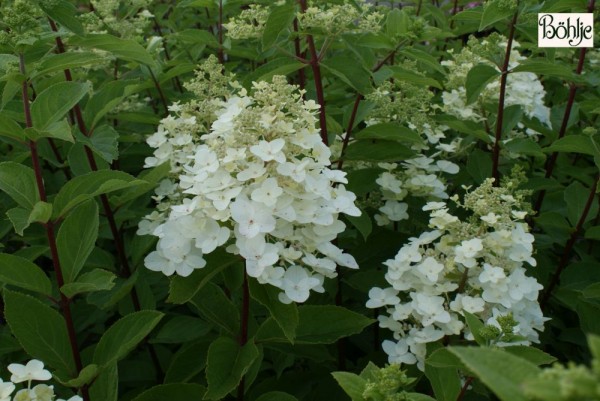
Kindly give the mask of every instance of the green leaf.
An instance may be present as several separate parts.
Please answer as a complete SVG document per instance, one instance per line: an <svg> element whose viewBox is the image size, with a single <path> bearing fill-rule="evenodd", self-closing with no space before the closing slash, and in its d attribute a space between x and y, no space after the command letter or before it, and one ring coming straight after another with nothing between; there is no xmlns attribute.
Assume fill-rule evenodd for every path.
<svg viewBox="0 0 600 401"><path fill-rule="evenodd" d="M107 34L90 34L83 37L74 37L69 39L69 44L86 48L95 48L109 52L121 59L135 62L149 66L154 66L155 62L153 57L136 41L128 39L123 39Z"/></svg>
<svg viewBox="0 0 600 401"><path fill-rule="evenodd" d="M100 54L89 52L68 52L70 53L49 54L42 59L35 70L31 74L32 79L42 75L89 65L98 64L105 59Z"/></svg>
<svg viewBox="0 0 600 401"><path fill-rule="evenodd" d="M68 375L75 376L75 367L69 340L66 324L62 316L55 310L45 304L30 296L4 289L5 317L14 335L25 350L31 357L42 360L47 365Z"/></svg>
<svg viewBox="0 0 600 401"><path fill-rule="evenodd" d="M331 305L303 305L298 307L299 315L299 323L296 332L295 344L332 344L340 338L359 333L366 327L376 321L342 307ZM281 342L287 342L287 339L275 321L271 319L267 319L259 329L255 339L258 341ZM330 323L335 321L335 325Z"/></svg>
<svg viewBox="0 0 600 401"><path fill-rule="evenodd" d="M297 327L299 323L299 314L296 304L284 304L279 301L278 295L280 290L268 285L261 284L254 280L249 280L250 293L253 298L268 309L272 318L276 321L288 340L293 345Z"/></svg>
<svg viewBox="0 0 600 401"><path fill-rule="evenodd" d="M503 401L527 401L527 398L523 392L521 385L528 379L534 378L542 371L537 366L528 361L501 350L481 347L449 347L450 352L454 353L475 375Z"/></svg>
<svg viewBox="0 0 600 401"><path fill-rule="evenodd" d="M353 216L344 216L362 235L365 242L372 231L372 223L371 218L367 212L361 211L361 215L357 217Z"/></svg>
<svg viewBox="0 0 600 401"><path fill-rule="evenodd" d="M94 364L91 364L84 367L76 378L64 382L60 382L65 386L73 388L80 388L92 382L99 374L99 370L98 366Z"/></svg>
<svg viewBox="0 0 600 401"><path fill-rule="evenodd" d="M270 81L274 75L286 75L306 67L306 64L286 57L278 58L268 62L265 64L260 66L250 73L246 75L243 81L243 85L246 87L250 87L254 81Z"/></svg>
<svg viewBox="0 0 600 401"><path fill-rule="evenodd" d="M465 320L477 344L482 345L486 345L487 341L481 336L480 331L484 328L484 323L476 316L468 312L463 310L463 313L465 317Z"/></svg>
<svg viewBox="0 0 600 401"><path fill-rule="evenodd" d="M202 341L182 346L175 354L172 358L165 375L165 383L181 383L189 381L195 376L204 370L206 362L209 344L205 337Z"/></svg>
<svg viewBox="0 0 600 401"><path fill-rule="evenodd" d="M563 152L581 153L596 157L600 157L600 150L596 141L596 138L585 135L569 135L556 140L553 144L548 147L543 149L544 153Z"/></svg>
<svg viewBox="0 0 600 401"><path fill-rule="evenodd" d="M159 329L157 334L148 342L153 343L177 344L195 340L207 334L212 326L208 324L203 320L192 316L175 316L169 320Z"/></svg>
<svg viewBox="0 0 600 401"><path fill-rule="evenodd" d="M588 344L592 355L596 360L600 358L600 336L592 334L588 335Z"/></svg>
<svg viewBox="0 0 600 401"><path fill-rule="evenodd" d="M82 143L91 149L108 163L110 163L118 158L118 144L119 134L113 127L106 125L102 125L94 130L90 137L79 134L77 137L78 142Z"/></svg>
<svg viewBox="0 0 600 401"><path fill-rule="evenodd" d="M588 239L596 240L600 240L600 226L589 227L585 232L585 238Z"/></svg>
<svg viewBox="0 0 600 401"><path fill-rule="evenodd" d="M258 401L298 401L298 399L290 394L279 391L273 391L264 394L255 400Z"/></svg>
<svg viewBox="0 0 600 401"><path fill-rule="evenodd" d="M123 358L137 346L152 330L158 323L164 315L157 311L144 310L129 314L119 320L106 330L102 336L95 350L93 360L95 364L107 366Z"/></svg>
<svg viewBox="0 0 600 401"><path fill-rule="evenodd" d="M42 269L27 259L13 255L0 253L0 282L16 286L24 289L33 291L50 296L52 293L52 286L50 281Z"/></svg>
<svg viewBox="0 0 600 401"><path fill-rule="evenodd" d="M364 140L357 140L350 144L347 148L343 158L346 160L384 162L396 162L408 159L415 156L415 153L410 149L402 145L395 141L377 140L378 141Z"/></svg>
<svg viewBox="0 0 600 401"><path fill-rule="evenodd" d="M83 26L77 16L78 15L76 7L70 2L66 0L55 0L51 1L39 1L37 2L40 7L49 17L77 35L83 35L84 31Z"/></svg>
<svg viewBox="0 0 600 401"><path fill-rule="evenodd" d="M74 106L91 90L91 83L81 83L66 81L54 84L42 91L31 104L31 115L33 127L41 130L45 130L52 124L62 119L70 109Z"/></svg>
<svg viewBox="0 0 600 401"><path fill-rule="evenodd" d="M467 74L465 87L466 87L467 104L470 104L477 100L480 94L485 88L487 85L500 76L500 72L495 68L489 65L483 64L478 64L469 70Z"/></svg>
<svg viewBox="0 0 600 401"><path fill-rule="evenodd" d="M355 134L355 139L376 139L392 141L405 142L412 144L422 144L424 141L418 133L409 128L397 123L381 123L368 126Z"/></svg>
<svg viewBox="0 0 600 401"><path fill-rule="evenodd" d="M503 347L503 350L516 356L527 360L532 363L536 365L548 365L553 363L558 359L536 348L530 346L518 345L511 346Z"/></svg>
<svg viewBox="0 0 600 401"><path fill-rule="evenodd" d="M433 87L438 89L442 89L442 85L436 80L422 75L411 70L398 66L394 66L390 67L385 67L381 70L389 70L392 72L392 76L396 79L408 82L418 86L427 87Z"/></svg>
<svg viewBox="0 0 600 401"><path fill-rule="evenodd" d="M26 137L20 125L15 121L4 113L0 113L0 136L8 137L9 138L20 141L25 141Z"/></svg>
<svg viewBox="0 0 600 401"><path fill-rule="evenodd" d="M214 400L219 400L225 397L228 393L236 388L254 361L259 355L259 351L253 341L250 341L241 347L236 341L228 337L220 337L211 344L209 348L207 361L206 376L208 384L208 390L203 399Z"/></svg>
<svg viewBox="0 0 600 401"><path fill-rule="evenodd" d="M482 31L489 26L495 23L506 19L512 16L515 11L509 7L503 6L505 3L498 1L490 1L485 4L480 23L478 31Z"/></svg>
<svg viewBox="0 0 600 401"><path fill-rule="evenodd" d="M84 264L94 247L98 234L99 221L98 212L98 207L95 201L90 200L81 204L70 213L60 227L56 239L59 257L60 259L65 283L70 283L75 281Z"/></svg>
<svg viewBox="0 0 600 401"><path fill-rule="evenodd" d="M588 199L590 195L590 189L585 187L579 182L575 181L566 188L563 193L564 195L564 199L567 205L567 215L572 227L575 227L582 216ZM591 207L584 222L594 218L598 211L598 202L592 202Z"/></svg>
<svg viewBox="0 0 600 401"><path fill-rule="evenodd" d="M482 183L483 181L491 175L492 169L492 161L489 153L484 152L480 150L475 150L468 156L466 169L469 174L475 181L478 184Z"/></svg>
<svg viewBox="0 0 600 401"><path fill-rule="evenodd" d="M118 395L118 387L119 379L117 363L112 363L110 365L103 367L99 374L90 387L90 391L91 401L117 401Z"/></svg>
<svg viewBox="0 0 600 401"><path fill-rule="evenodd" d="M233 255L221 250L216 251L204 256L207 263L205 267L201 269L196 269L190 276L186 277L175 276L171 280L170 285L169 296L166 302L178 304L183 304L189 301L217 274L221 272L226 268L234 263L241 261L239 256Z"/></svg>
<svg viewBox="0 0 600 401"><path fill-rule="evenodd" d="M175 35L176 39L181 42L185 44L198 45L206 45L210 47L217 48L220 46L217 40L214 35L209 32L205 29L187 29L177 32Z"/></svg>
<svg viewBox="0 0 600 401"><path fill-rule="evenodd" d="M502 135L506 134L514 128L522 119L523 113L523 108L519 105L512 105L504 108L504 112L502 126Z"/></svg>
<svg viewBox="0 0 600 401"><path fill-rule="evenodd" d="M106 114L113 110L115 106L121 103L126 96L134 93L135 86L139 84L139 80L120 80L114 81L110 81L102 86L100 89L91 96L86 105L84 111L84 119L87 125L88 130L93 133L96 125Z"/></svg>
<svg viewBox="0 0 600 401"><path fill-rule="evenodd" d="M407 398L407 401L436 401L435 399L427 395L419 393L408 393L406 394Z"/></svg>
<svg viewBox="0 0 600 401"><path fill-rule="evenodd" d="M37 141L42 138L53 138L70 142L75 142L71 131L71 127L66 118L60 120L52 123L44 129L32 128L27 128L23 131L27 138L33 141Z"/></svg>
<svg viewBox="0 0 600 401"><path fill-rule="evenodd" d="M201 315L209 321L219 326L233 336L239 334L240 318L238 308L229 300L220 287L215 284L209 282L199 290L191 301L192 305L196 308Z"/></svg>
<svg viewBox="0 0 600 401"><path fill-rule="evenodd" d="M335 379L345 392L350 397L352 401L365 401L365 398L363 396L367 382L366 380L355 374L348 372L339 371L341 372L332 372L332 374Z"/></svg>
<svg viewBox="0 0 600 401"><path fill-rule="evenodd" d="M167 400L172 401L181 401L200 400L206 391L205 387L199 384L193 383L177 383L175 384L161 384L153 387L145 391L133 399L133 401L163 401Z"/></svg>
<svg viewBox="0 0 600 401"><path fill-rule="evenodd" d="M527 156L531 156L543 159L547 156L543 152L539 144L530 138L516 138L505 143L504 146L507 151L517 153L521 155Z"/></svg>
<svg viewBox="0 0 600 401"><path fill-rule="evenodd" d="M92 292L112 289L114 287L116 276L111 272L98 268L86 273L82 274L76 281L65 284L60 289L63 294L69 298L81 293L88 292Z"/></svg>
<svg viewBox="0 0 600 401"><path fill-rule="evenodd" d="M412 59L429 67L444 75L446 74L446 71L442 65L440 64L439 59L424 51L414 48L409 48L401 50L398 53ZM399 11L401 10L394 9L394 11Z"/></svg>
<svg viewBox="0 0 600 401"><path fill-rule="evenodd" d="M371 78L371 72L366 69L361 63L356 62L356 58L346 55L341 54L331 58L325 63L321 62L320 65L326 70L333 74L359 93L363 94L367 94L372 91Z"/></svg>
<svg viewBox="0 0 600 401"><path fill-rule="evenodd" d="M283 30L290 27L295 16L296 11L293 3L287 3L281 6L271 8L268 19L267 19L263 33L262 40L262 45L263 49L267 49L276 43L278 37Z"/></svg>
<svg viewBox="0 0 600 401"><path fill-rule="evenodd" d="M7 216L13 225L15 231L18 235L23 236L24 234L24 230L30 226L29 218L31 211L20 207L16 207L11 209L6 212Z"/></svg>
<svg viewBox="0 0 600 401"><path fill-rule="evenodd" d="M569 81L580 82L581 78L574 74L570 67L561 64L557 64L555 61L551 61L536 59L528 59L521 63L512 70L512 73L523 72L529 72L537 74L559 78Z"/></svg>
<svg viewBox="0 0 600 401"><path fill-rule="evenodd" d="M458 372L451 354L442 346L438 343L433 343L428 345L428 353L430 356L426 359L425 366L425 375L428 379L432 387L435 397L439 401L456 401L460 392L462 387ZM437 355L444 363L433 363ZM429 348L438 349L433 352L429 352Z"/></svg>
<svg viewBox="0 0 600 401"><path fill-rule="evenodd" d="M100 171L96 171L81 175L70 180L61 188L54 201L54 218L63 216L71 209L87 200L99 195L108 193L138 185L145 184L145 181L137 180L129 174L119 171L104 170Z"/></svg>
<svg viewBox="0 0 600 401"><path fill-rule="evenodd" d="M19 205L26 209L31 210L39 200L39 194L37 190L37 185L34 172L31 168L15 162L8 161L0 163L0 189L8 195Z"/></svg>

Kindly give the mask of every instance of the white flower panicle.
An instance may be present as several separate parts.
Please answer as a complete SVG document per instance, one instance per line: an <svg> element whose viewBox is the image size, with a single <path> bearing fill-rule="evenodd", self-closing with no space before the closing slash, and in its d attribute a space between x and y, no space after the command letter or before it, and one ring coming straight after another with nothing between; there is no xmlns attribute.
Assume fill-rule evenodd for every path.
<svg viewBox="0 0 600 401"><path fill-rule="evenodd" d="M525 264L536 266L536 261L533 257L533 235L529 233L527 224L522 221L528 211L522 206L524 193L514 190L515 185L512 180L497 188L493 187L493 179L488 179L481 186L466 194L464 204L459 205L472 215L464 220L451 214L446 202L430 202L422 209L430 212L430 226L432 230L410 239L399 251L395 257L383 263L388 267L385 277L391 287L371 289L367 304L368 308L384 308L385 314L378 317L380 326L392 330L394 340L385 340L382 345L391 363L417 364L423 370L427 342L434 342L445 336L464 334L468 340L474 338L464 323L464 311L475 315L487 324L499 326L497 318L511 314L518 324L514 333L525 344L538 341L538 331L542 331L545 320L537 300L538 294L542 287L534 278L527 276Z"/></svg>
<svg viewBox="0 0 600 401"><path fill-rule="evenodd" d="M24 365L14 363L9 365L8 369L11 374L10 381L5 383L0 377L0 401L53 401L55 396L54 389L54 385L38 384L32 387L32 381L47 381L51 379L52 375L48 370L44 369L44 363L38 360L32 359ZM27 382L27 388L23 388L17 391L11 399L11 396L16 388L15 384ZM80 396L75 395L67 401L84 401ZM60 398L55 401L65 401Z"/></svg>
<svg viewBox="0 0 600 401"><path fill-rule="evenodd" d="M449 69L448 80L446 86L447 90L442 93L443 107L444 111L461 119L476 121L481 121L485 120L483 104L490 101L497 103L500 89L500 79L495 79L486 86L475 102L467 105L466 86L467 74L474 67L480 64L488 65L500 70L491 60L501 53L504 54L507 44L507 39L499 35L494 34L482 40L470 39L468 46L463 47L460 53L452 55L452 59L441 62ZM550 126L550 109L544 104L545 90L535 73L528 72L512 72L507 76L505 106L520 105L525 115L530 119L534 118L546 126ZM526 57L521 55L516 49L520 46L518 42L513 41L509 62L509 70L515 69ZM525 128L520 122L514 131L508 134L508 138L528 136L536 136L538 132Z"/></svg>
<svg viewBox="0 0 600 401"><path fill-rule="evenodd" d="M280 300L285 303L306 301L311 291L323 292L322 284L325 277L336 277L336 265L358 268L354 258L331 243L346 227L338 218L339 213L355 216L361 215L359 209L354 205L355 195L345 189L345 173L329 169L330 151L322 142L316 124L315 112L319 107L312 101L304 101L297 88L286 83L285 77L275 76L272 83L262 82L254 83L251 94L236 86L219 104L208 132L202 133L202 125L195 122L195 116L182 108L162 121L157 132L147 140L155 149L154 156L145 162L149 166L170 162L172 178L160 185L156 192L159 203L157 210L140 223L139 234L152 234L159 238L156 250L145 258L146 268L169 275L187 276L206 265L204 256L224 245L230 253L239 254L245 259L247 274L261 282L281 289Z"/></svg>

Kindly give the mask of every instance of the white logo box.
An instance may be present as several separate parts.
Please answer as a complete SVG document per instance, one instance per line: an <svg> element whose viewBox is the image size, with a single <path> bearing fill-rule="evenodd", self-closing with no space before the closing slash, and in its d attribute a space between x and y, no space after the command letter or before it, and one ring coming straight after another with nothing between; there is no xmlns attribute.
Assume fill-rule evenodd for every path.
<svg viewBox="0 0 600 401"><path fill-rule="evenodd" d="M594 35L593 29L594 25L594 17L593 13L538 13L538 46L559 48L566 47L594 47L593 39Z"/></svg>

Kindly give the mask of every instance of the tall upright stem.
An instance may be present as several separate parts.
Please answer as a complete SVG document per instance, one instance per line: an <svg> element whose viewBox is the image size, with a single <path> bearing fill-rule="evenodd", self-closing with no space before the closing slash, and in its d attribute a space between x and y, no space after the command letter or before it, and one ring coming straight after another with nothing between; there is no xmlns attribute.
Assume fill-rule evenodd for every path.
<svg viewBox="0 0 600 401"><path fill-rule="evenodd" d="M564 248L560 261L545 290L540 297L540 305L543 309L547 303L554 289L559 282L561 274L568 264L571 253L590 211L593 202L596 195L597 186L600 179L600 174L597 175L591 188L585 205L581 215Z"/></svg>
<svg viewBox="0 0 600 401"><path fill-rule="evenodd" d="M223 39L223 1L219 0L218 20L218 24L217 28L219 48L218 49L217 56L220 63L220 64L224 64L224 60Z"/></svg>
<svg viewBox="0 0 600 401"><path fill-rule="evenodd" d="M516 11L510 23L509 29L509 33L505 55L501 71L500 92L499 96L495 135L495 140L493 148L493 157L492 176L494 179L494 186L499 186L500 184L499 162L500 154L500 145L503 126L505 97L506 91L506 86L508 74L508 69L513 39L514 39L515 27L518 15L518 11Z"/></svg>
<svg viewBox="0 0 600 401"><path fill-rule="evenodd" d="M320 106L319 115L321 134L321 139L325 145L329 145L326 121L326 116L325 101L322 80L319 60L319 56L316 49L313 36L308 34L306 38L310 55L310 60L309 64L312 70L315 83L315 88L318 102ZM305 12L307 8L307 0L298 0L302 11Z"/></svg>
<svg viewBox="0 0 600 401"><path fill-rule="evenodd" d="M302 59L306 57L301 50L300 37L296 36L294 39L294 43L295 55L297 59ZM298 69L298 84L301 90L305 90L305 82L306 80L305 75L304 68ZM295 18L293 22L293 26L294 32L298 33L299 31L297 18Z"/></svg>
<svg viewBox="0 0 600 401"><path fill-rule="evenodd" d="M71 314L70 299L59 290L64 284L64 279L60 262L55 234L54 222L48 221L44 226L48 243L50 250L53 268L56 276L60 295L60 307L66 324L69 342L75 366L78 374L83 367L77 342L73 319ZM28 143L34 172L36 181L36 185L40 200L44 202L47 201L47 197L42 175L42 170L40 165L36 142L31 139ZM29 85L26 79L22 82L22 99L26 128L33 128L29 98L28 89ZM20 72L26 77L26 71L23 53L19 53L19 60ZM87 386L81 388L84 401L90 401Z"/></svg>
<svg viewBox="0 0 600 401"><path fill-rule="evenodd" d="M577 86L574 82L570 82L569 87L569 93L557 139L563 138L566 133L567 128L575 98ZM545 177L547 178L551 177L558 157L558 152L553 152L546 163ZM581 48L579 54L578 62L575 73L579 76L582 72L586 54L587 48ZM535 211L540 212L546 192L545 190L541 190L534 206ZM595 6L595 0L589 0L587 12L592 13Z"/></svg>
<svg viewBox="0 0 600 401"><path fill-rule="evenodd" d="M120 275L128 279L132 273L124 246L124 242L117 225L115 215L110 204L107 196L103 194L100 199L114 242L115 247L120 266ZM89 137L92 133L88 130L84 120L80 106L77 103L73 108L76 123L79 129L84 136ZM157 373L157 378L162 381L163 372L156 352L152 344L148 344L148 350L153 364ZM89 147L85 146L84 149L91 171L98 171L98 167L92 151ZM140 300L135 287L132 287L130 294L133 306L135 311L140 311L141 307ZM64 54L65 48L61 38L58 35L55 39L59 52ZM73 81L70 69L63 70L67 81ZM52 19L49 19L50 25L54 32L58 32L57 26Z"/></svg>

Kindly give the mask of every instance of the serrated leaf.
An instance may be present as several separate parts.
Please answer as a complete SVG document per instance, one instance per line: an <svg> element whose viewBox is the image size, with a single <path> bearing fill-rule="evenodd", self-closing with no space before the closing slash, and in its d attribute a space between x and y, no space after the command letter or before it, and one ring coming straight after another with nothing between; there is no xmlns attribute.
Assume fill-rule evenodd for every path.
<svg viewBox="0 0 600 401"><path fill-rule="evenodd" d="M0 189L8 195L20 206L29 210L33 209L34 205L40 200L34 171L30 168L21 164L10 161L0 163Z"/></svg>
<svg viewBox="0 0 600 401"><path fill-rule="evenodd" d="M413 130L400 124L394 123L381 123L368 126L355 134L355 139L377 139L402 142L407 142L411 144L422 144L424 141L422 137Z"/></svg>
<svg viewBox="0 0 600 401"><path fill-rule="evenodd" d="M558 359L536 348L530 346L518 345L511 346L503 347L503 350L521 358L525 359L532 363L536 365L548 365L553 363Z"/></svg>
<svg viewBox="0 0 600 401"><path fill-rule="evenodd" d="M0 136L2 136L20 141L25 141L26 137L20 125L15 121L4 113L0 113Z"/></svg>
<svg viewBox="0 0 600 401"><path fill-rule="evenodd" d="M238 309L226 296L219 286L209 282L199 290L190 302L196 309L200 315L212 323L219 326L233 336L239 334L240 321L240 317Z"/></svg>
<svg viewBox="0 0 600 401"><path fill-rule="evenodd" d="M203 399L212 400L219 400L226 396L229 392L236 388L254 361L259 355L259 351L253 341L250 341L241 347L236 341L228 337L220 337L209 346L206 374L208 385L208 390Z"/></svg>
<svg viewBox="0 0 600 401"><path fill-rule="evenodd" d="M186 44L199 45L206 45L214 48L218 48L219 44L217 40L213 34L204 29L187 29L179 31L175 35L176 39L181 42Z"/></svg>
<svg viewBox="0 0 600 401"><path fill-rule="evenodd" d="M512 16L515 11L508 7L502 6L506 3L495 1L490 1L485 4L481 18L480 24L478 30L481 31L493 24L508 18Z"/></svg>
<svg viewBox="0 0 600 401"><path fill-rule="evenodd" d="M99 372L98 366L94 364L91 364L86 366L80 371L79 375L75 378L61 383L67 387L75 388L77 389L82 387L92 382L97 376Z"/></svg>
<svg viewBox="0 0 600 401"><path fill-rule="evenodd" d="M118 158L118 144L119 134L113 127L106 125L102 125L101 127L95 128L91 136L87 137L81 134L77 136L78 142L82 143L91 149L108 163L110 163Z"/></svg>
<svg viewBox="0 0 600 401"><path fill-rule="evenodd" d="M319 63L323 68L333 74L359 93L366 94L372 91L371 78L371 72L365 68L362 64L356 62L355 57L351 57L347 55L340 55L328 59L326 63Z"/></svg>
<svg viewBox="0 0 600 401"><path fill-rule="evenodd" d="M31 79L42 75L79 67L96 64L104 60L102 56L96 53L88 52L71 52L69 53L49 54L42 59L35 70L31 74Z"/></svg>
<svg viewBox="0 0 600 401"><path fill-rule="evenodd" d="M100 269L97 268L78 277L76 281L69 283L63 285L60 290L66 296L70 298L78 294L86 292L92 292L105 290L109 290L114 287L116 277L113 273L106 270Z"/></svg>
<svg viewBox="0 0 600 401"><path fill-rule="evenodd" d="M62 119L70 109L74 106L91 90L91 83L81 83L66 81L54 84L42 91L31 104L31 115L33 127L41 130L45 130L52 124Z"/></svg>
<svg viewBox="0 0 600 401"><path fill-rule="evenodd" d="M409 48L398 51L398 53L403 55L414 60L423 64L435 70L440 73L445 75L446 71L442 65L440 64L439 59L424 51L414 48ZM399 11L401 10L395 9L392 11Z"/></svg>
<svg viewBox="0 0 600 401"><path fill-rule="evenodd" d="M189 381L200 372L204 370L206 362L210 341L205 338L202 340L192 344L184 345L179 349L171 359L171 362L165 374L165 383L183 383Z"/></svg>
<svg viewBox="0 0 600 401"><path fill-rule="evenodd" d="M268 18L266 22L262 37L262 43L263 49L267 49L272 46L276 42L279 35L283 30L290 27L295 16L296 11L293 3L287 3L281 6L271 8Z"/></svg>
<svg viewBox="0 0 600 401"><path fill-rule="evenodd" d="M113 363L109 365L102 367L100 373L90 387L90 391L91 401L117 401L119 377L118 372L117 363Z"/></svg>
<svg viewBox="0 0 600 401"><path fill-rule="evenodd" d="M478 98L480 94L490 82L500 76L500 72L495 68L489 65L483 64L478 64L469 70L467 74L465 87L466 89L466 94L467 98L466 103L469 104L473 103Z"/></svg>
<svg viewBox="0 0 600 401"><path fill-rule="evenodd" d="M449 347L448 349L454 354L489 388L503 401L527 401L527 398L523 392L521 386L526 380L535 378L542 371L537 366L528 361L501 350L482 347Z"/></svg>
<svg viewBox="0 0 600 401"><path fill-rule="evenodd" d="M193 383L178 383L176 384L161 384L153 387L143 392L132 400L135 401L163 401L167 400L172 401L181 401L200 400L206 391L205 387L199 384Z"/></svg>
<svg viewBox="0 0 600 401"><path fill-rule="evenodd" d="M90 34L83 37L75 37L68 39L71 45L89 48L94 48L106 51L111 53L117 57L125 60L132 61L149 66L154 66L155 62L153 57L147 52L145 48L135 41L130 39L122 39L112 35L106 34Z"/></svg>
<svg viewBox="0 0 600 401"><path fill-rule="evenodd" d="M355 374L348 372L332 372L331 374L337 382L351 399L353 401L365 401L365 398L363 396L367 382L366 380Z"/></svg>
<svg viewBox="0 0 600 401"><path fill-rule="evenodd" d="M346 160L348 160L382 162L396 162L408 159L415 156L415 153L410 149L402 145L395 141L378 140L374 142L370 140L357 140L348 146L343 157Z"/></svg>
<svg viewBox="0 0 600 401"><path fill-rule="evenodd" d="M551 61L532 59L526 60L521 63L512 70L512 73L525 72L530 72L535 74L555 77L569 81L573 81L577 82L581 81L580 77L574 74L571 68Z"/></svg>
<svg viewBox="0 0 600 401"><path fill-rule="evenodd" d="M249 283L250 293L253 298L268 309L272 318L274 319L282 330L288 340L293 344L299 320L299 316L296 304L284 304L279 301L278 295L280 291L274 287L261 284L254 280L250 280Z"/></svg>
<svg viewBox="0 0 600 401"><path fill-rule="evenodd" d="M226 268L234 263L242 261L239 257L220 250L219 250L205 256L206 262L206 266L201 269L196 269L190 276L186 277L175 276L171 280L170 285L169 296L167 300L168 303L182 304L189 301L217 274L221 272Z"/></svg>
<svg viewBox="0 0 600 401"><path fill-rule="evenodd" d="M417 86L426 87L433 87L438 89L442 89L442 85L436 80L432 78L424 76L411 70L398 66L394 66L390 67L384 67L382 71L386 69L390 70L394 79L402 80Z"/></svg>
<svg viewBox="0 0 600 401"><path fill-rule="evenodd" d="M243 80L243 85L246 87L250 87L254 81L270 81L274 75L287 75L300 69L306 67L306 64L289 58L290 57L283 57L281 58L277 58L266 63L257 68L253 71L245 76Z"/></svg>
<svg viewBox="0 0 600 401"><path fill-rule="evenodd" d="M0 253L0 282L16 286L28 290L34 291L49 296L52 294L52 285L49 279L40 267L26 259L18 256L7 254Z"/></svg>
<svg viewBox="0 0 600 401"><path fill-rule="evenodd" d="M119 171L103 170L101 171L96 171L81 175L70 180L62 187L56 196L53 203L54 207L53 215L56 217L64 216L70 210L81 203L96 196L146 183L145 181L138 180L126 173Z"/></svg>
<svg viewBox="0 0 600 401"><path fill-rule="evenodd" d="M69 338L65 321L59 313L45 304L30 296L4 289L3 291L5 306L5 317L14 335L25 350L32 357L44 361L44 363L53 368L74 377L76 372L74 361L69 343Z"/></svg>
<svg viewBox="0 0 600 401"><path fill-rule="evenodd" d="M129 314L119 320L106 330L102 336L95 350L93 359L94 363L105 366L114 363L123 358L137 346L152 330L162 318L164 314L157 311L144 310Z"/></svg>
<svg viewBox="0 0 600 401"><path fill-rule="evenodd" d="M177 344L183 343L195 340L207 334L207 333L213 327L204 320L191 316L175 316L170 319L159 329L157 333L149 342L152 343Z"/></svg>
<svg viewBox="0 0 600 401"><path fill-rule="evenodd" d="M62 268L63 276L65 283L70 283L75 281L84 264L94 247L98 234L99 221L98 212L98 207L95 201L90 200L81 204L68 214L65 220L60 227L56 239L57 246Z"/></svg>
<svg viewBox="0 0 600 401"><path fill-rule="evenodd" d="M255 400L258 401L298 401L298 399L290 394L279 391L273 391L264 394Z"/></svg>
<svg viewBox="0 0 600 401"><path fill-rule="evenodd" d="M66 0L54 0L52 1L38 1L37 3L40 7L49 17L77 35L83 35L84 31L83 26L77 16L77 11L75 5Z"/></svg>
<svg viewBox="0 0 600 401"><path fill-rule="evenodd" d="M16 208L9 209L6 213L13 226L14 230L18 235L23 236L24 234L24 230L28 228L30 224L29 219L30 214L31 210L26 209L19 207L14 207Z"/></svg>
<svg viewBox="0 0 600 401"><path fill-rule="evenodd" d="M567 205L567 215L572 227L575 227L582 216L588 199L590 195L590 189L585 187L580 183L576 181L569 185L563 192L564 199ZM598 202L592 202L590 209L584 222L594 218L598 211Z"/></svg>
<svg viewBox="0 0 600 401"><path fill-rule="evenodd" d="M584 135L568 135L553 142L553 144L542 150L546 153L557 152L565 152L580 153L590 155L596 157L600 157L600 149L595 137Z"/></svg>
<svg viewBox="0 0 600 401"><path fill-rule="evenodd" d="M468 312L463 310L463 314L464 314L467 325L476 342L480 345L486 345L487 341L481 336L480 331L484 326L484 322L480 321L478 317Z"/></svg>
<svg viewBox="0 0 600 401"><path fill-rule="evenodd" d="M117 105L121 103L125 97L134 93L136 85L140 82L136 80L120 80L114 81L110 81L104 85L90 97L85 106L84 113L84 117L88 130L93 133L96 125L99 121Z"/></svg>

